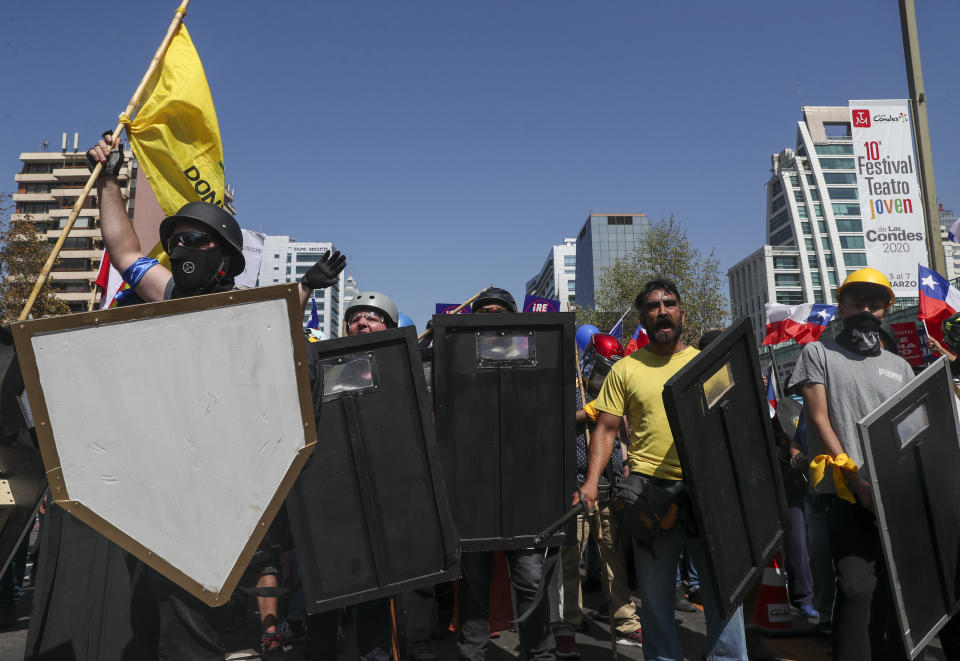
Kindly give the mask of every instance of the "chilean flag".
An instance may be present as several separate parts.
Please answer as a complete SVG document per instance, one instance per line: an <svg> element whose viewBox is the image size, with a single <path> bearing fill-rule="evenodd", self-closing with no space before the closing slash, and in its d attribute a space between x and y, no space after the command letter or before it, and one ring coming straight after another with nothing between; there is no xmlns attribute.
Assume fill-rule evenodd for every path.
<svg viewBox="0 0 960 661"><path fill-rule="evenodd" d="M628 355L637 350L649 344L649 338L641 323L638 324L631 339L628 343L625 349L625 355Z"/></svg>
<svg viewBox="0 0 960 661"><path fill-rule="evenodd" d="M918 319L925 321L925 325L929 335L942 343L942 322L960 309L960 292L955 288L944 278L934 271L922 265L918 265L919 303Z"/></svg>
<svg viewBox="0 0 960 661"><path fill-rule="evenodd" d="M804 344L818 340L837 311L837 306L817 303L808 303L795 306L790 306L768 302L765 306L766 318L766 335L761 345L772 345L794 339L800 344Z"/></svg>
<svg viewBox="0 0 960 661"><path fill-rule="evenodd" d="M777 408L777 399L775 383L775 378L772 365L770 367L768 373L766 395L769 407L769 414L771 419L775 417Z"/></svg>

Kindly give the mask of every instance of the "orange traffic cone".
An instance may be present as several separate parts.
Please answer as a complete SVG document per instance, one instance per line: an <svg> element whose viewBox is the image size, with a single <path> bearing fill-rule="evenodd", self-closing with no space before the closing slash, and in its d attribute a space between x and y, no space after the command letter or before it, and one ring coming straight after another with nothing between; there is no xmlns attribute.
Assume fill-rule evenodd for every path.
<svg viewBox="0 0 960 661"><path fill-rule="evenodd" d="M753 623L756 628L782 631L791 629L793 620L790 607L786 576L781 567L776 554L764 569L763 577L754 614Z"/></svg>

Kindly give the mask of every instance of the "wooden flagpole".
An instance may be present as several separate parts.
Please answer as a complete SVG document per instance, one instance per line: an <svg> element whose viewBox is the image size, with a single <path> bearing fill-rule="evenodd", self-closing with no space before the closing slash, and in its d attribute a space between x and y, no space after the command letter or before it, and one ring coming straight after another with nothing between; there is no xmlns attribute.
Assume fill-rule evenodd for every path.
<svg viewBox="0 0 960 661"><path fill-rule="evenodd" d="M98 161L73 207L61 234L45 264L23 309L18 318L21 321L27 319L35 303L40 291L45 284L64 244L90 192L102 171L103 164ZM190 0L182 0L163 40L157 50L123 114L129 117L136 109L147 85L158 67L185 15ZM123 129L123 124L119 120L112 134L111 143L115 145Z"/></svg>
<svg viewBox="0 0 960 661"><path fill-rule="evenodd" d="M485 292L494 286L491 284L478 292L447 314L456 314L472 303L477 299ZM418 342L432 333L432 328L426 328L418 337Z"/></svg>

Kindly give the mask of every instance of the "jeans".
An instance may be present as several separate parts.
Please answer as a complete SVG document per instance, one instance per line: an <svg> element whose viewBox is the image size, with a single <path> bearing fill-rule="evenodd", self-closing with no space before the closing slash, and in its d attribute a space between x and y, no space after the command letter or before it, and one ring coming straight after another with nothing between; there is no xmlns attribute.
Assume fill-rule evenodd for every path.
<svg viewBox="0 0 960 661"><path fill-rule="evenodd" d="M468 661L481 661L485 659L490 633L489 620L490 587L493 565L493 552L466 552L461 557L462 576L459 589L459 632L458 649L460 659ZM519 615L527 610L543 577L544 551L535 549L524 549L507 552L510 577L516 601L516 611ZM543 598L526 622L519 625L520 648L528 660L554 660L555 642L550 630L548 600Z"/></svg>
<svg viewBox="0 0 960 661"><path fill-rule="evenodd" d="M687 590L691 593L700 589L699 574L690 557L690 553L685 553L677 566L676 577L676 586L682 586L684 576L686 577L687 585Z"/></svg>
<svg viewBox="0 0 960 661"><path fill-rule="evenodd" d="M828 494L807 495L805 506L805 514L808 542L808 552L813 583L813 607L820 613L820 622L832 622L835 594L835 574L830 548L830 538L826 515L826 507L834 497Z"/></svg>
<svg viewBox="0 0 960 661"><path fill-rule="evenodd" d="M646 661L683 661L684 657L674 620L674 604L676 570L684 545L704 579L701 584L707 631L706 649L708 661L747 661L746 640L743 619L742 607L738 608L728 621L723 621L720 616L706 571L705 554L701 543L695 539L684 539L678 524L655 539L651 546L635 546L634 550L641 600L640 617L643 633L643 656Z"/></svg>

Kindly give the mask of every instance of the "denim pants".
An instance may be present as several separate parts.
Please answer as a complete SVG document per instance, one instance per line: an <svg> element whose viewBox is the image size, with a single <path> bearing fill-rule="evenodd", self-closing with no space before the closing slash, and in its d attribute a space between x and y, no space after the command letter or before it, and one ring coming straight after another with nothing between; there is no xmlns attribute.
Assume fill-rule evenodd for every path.
<svg viewBox="0 0 960 661"><path fill-rule="evenodd" d="M692 562L699 570L707 630L706 648L708 661L748 661L742 606L725 622L716 607L702 544L696 539L684 539L678 524L662 534L649 546L641 547L635 545L634 550L641 600L640 617L643 634L643 656L646 661L683 661L684 657L674 620L674 605L676 569L683 547L690 554Z"/></svg>
<svg viewBox="0 0 960 661"><path fill-rule="evenodd" d="M489 643L490 629L488 620L493 560L493 552L466 552L461 557L462 576L459 589L459 636L458 645L459 657L467 661L483 661L486 657L486 650ZM523 613L529 606L543 576L544 553L543 549L525 549L506 552L517 615ZM554 660L555 643L549 624L549 608L548 599L544 598L529 618L519 626L520 648L528 660Z"/></svg>

